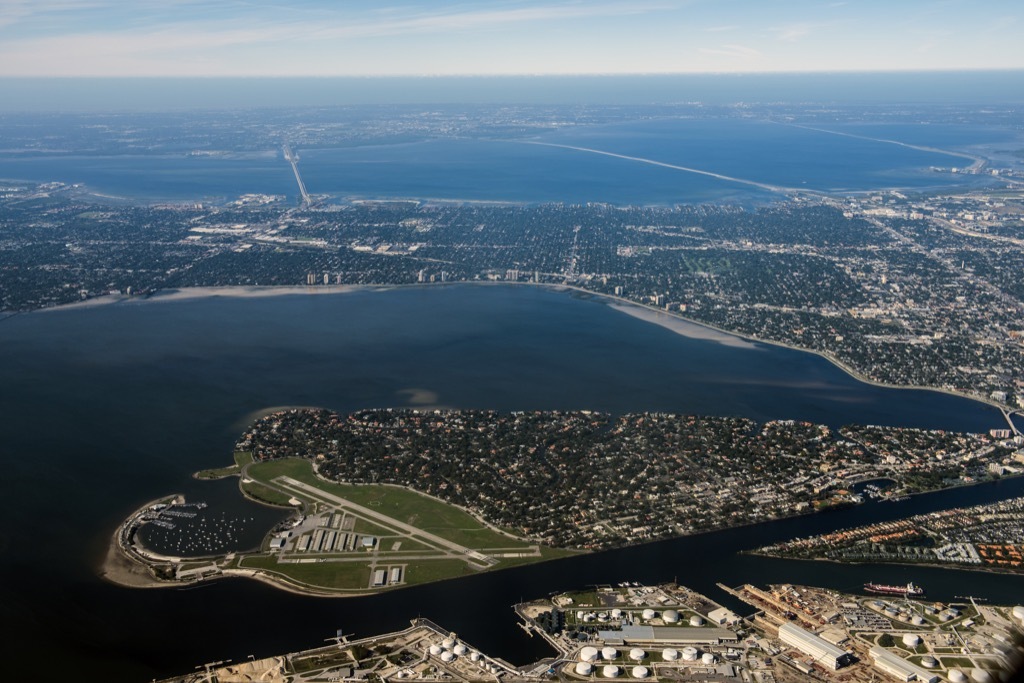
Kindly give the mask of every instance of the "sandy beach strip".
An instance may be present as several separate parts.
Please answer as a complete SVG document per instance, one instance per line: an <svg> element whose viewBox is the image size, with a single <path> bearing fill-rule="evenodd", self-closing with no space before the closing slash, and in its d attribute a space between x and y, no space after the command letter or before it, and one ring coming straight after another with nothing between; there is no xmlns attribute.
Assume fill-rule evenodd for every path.
<svg viewBox="0 0 1024 683"><path fill-rule="evenodd" d="M757 349L759 344L739 336L686 320L673 314L660 312L640 305L615 301L608 304L609 307L638 319L657 325L689 338L711 341L732 347L752 349Z"/></svg>

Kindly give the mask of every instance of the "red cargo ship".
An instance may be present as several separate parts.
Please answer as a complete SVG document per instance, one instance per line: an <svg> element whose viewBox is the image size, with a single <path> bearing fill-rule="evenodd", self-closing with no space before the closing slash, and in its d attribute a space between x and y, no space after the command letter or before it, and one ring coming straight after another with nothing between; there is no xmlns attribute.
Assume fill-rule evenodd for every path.
<svg viewBox="0 0 1024 683"><path fill-rule="evenodd" d="M924 594L924 589L915 585L911 582L903 586L897 586L884 584L868 583L864 584L864 590L870 593L911 597L920 596Z"/></svg>

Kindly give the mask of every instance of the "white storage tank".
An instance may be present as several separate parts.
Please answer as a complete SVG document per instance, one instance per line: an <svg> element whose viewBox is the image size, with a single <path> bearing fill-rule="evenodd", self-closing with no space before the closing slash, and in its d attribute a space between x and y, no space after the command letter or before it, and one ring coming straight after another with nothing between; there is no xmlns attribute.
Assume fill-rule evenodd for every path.
<svg viewBox="0 0 1024 683"><path fill-rule="evenodd" d="M644 650L640 648L632 648L629 653L629 658L636 661L641 661L647 656Z"/></svg>
<svg viewBox="0 0 1024 683"><path fill-rule="evenodd" d="M602 649L601 654L604 660L613 660L618 657L618 652L614 647L607 646Z"/></svg>
<svg viewBox="0 0 1024 683"><path fill-rule="evenodd" d="M662 617L665 623L670 624L678 623L680 620L680 613L676 610L667 610L663 612Z"/></svg>
<svg viewBox="0 0 1024 683"><path fill-rule="evenodd" d="M470 656L471 661L478 662L481 658L481 656L479 652L474 651L470 655Z"/></svg>
<svg viewBox="0 0 1024 683"><path fill-rule="evenodd" d="M714 654L705 652L701 658L703 665L713 665L716 659Z"/></svg>
<svg viewBox="0 0 1024 683"><path fill-rule="evenodd" d="M580 652L580 657L581 661L592 662L596 660L599 655L599 651L595 647L589 646L585 646Z"/></svg>
<svg viewBox="0 0 1024 683"><path fill-rule="evenodd" d="M643 620L650 620L655 618L656 612L652 609L648 608L643 610L642 615Z"/></svg>
<svg viewBox="0 0 1024 683"><path fill-rule="evenodd" d="M687 646L682 649L682 657L684 661L696 661L697 659L698 653L697 649L691 646Z"/></svg>
<svg viewBox="0 0 1024 683"><path fill-rule="evenodd" d="M665 661L675 661L679 659L680 654L678 650L671 648L667 648L662 651L662 659Z"/></svg>
<svg viewBox="0 0 1024 683"><path fill-rule="evenodd" d="M972 669L971 680L977 683L992 683L993 679L992 675L987 671L978 668Z"/></svg>
<svg viewBox="0 0 1024 683"><path fill-rule="evenodd" d="M442 653L443 650L441 646L435 644L430 646L429 651L431 655L438 656Z"/></svg>
<svg viewBox="0 0 1024 683"><path fill-rule="evenodd" d="M450 651L446 650L442 652L441 657L442 661L447 662L451 662L455 659L455 655Z"/></svg>
<svg viewBox="0 0 1024 683"><path fill-rule="evenodd" d="M1014 618L1015 618L1019 621L1024 622L1024 606L1015 606L1012 610L1012 614Z"/></svg>
<svg viewBox="0 0 1024 683"><path fill-rule="evenodd" d="M902 641L905 646L911 648L915 648L920 645L921 641L920 635L912 634L904 634L902 637Z"/></svg>
<svg viewBox="0 0 1024 683"><path fill-rule="evenodd" d="M648 668L644 666L636 666L631 669L631 674L633 678L642 679L647 678L649 674Z"/></svg>
<svg viewBox="0 0 1024 683"><path fill-rule="evenodd" d="M454 647L455 643L454 639L450 637L443 639L441 644L444 649L450 650Z"/></svg>
<svg viewBox="0 0 1024 683"><path fill-rule="evenodd" d="M968 678L962 671L955 669L949 670L948 676L951 683L967 683Z"/></svg>
<svg viewBox="0 0 1024 683"><path fill-rule="evenodd" d="M590 662L582 661L576 664L575 668L575 672L580 675L585 676L590 676L593 671L593 666Z"/></svg>
<svg viewBox="0 0 1024 683"><path fill-rule="evenodd" d="M927 655L922 658L921 663L923 667L928 668L933 668L937 667L938 663L937 659L931 655Z"/></svg>
<svg viewBox="0 0 1024 683"><path fill-rule="evenodd" d="M691 627L699 627L704 625L704 619L698 615L694 615L689 618L689 623Z"/></svg>
<svg viewBox="0 0 1024 683"><path fill-rule="evenodd" d="M616 609L611 610L611 615L612 619L620 619L623 617L623 613L621 609Z"/></svg>
<svg viewBox="0 0 1024 683"><path fill-rule="evenodd" d="M911 621L914 625L920 626L925 624L925 619L919 615L915 615Z"/></svg>
<svg viewBox="0 0 1024 683"><path fill-rule="evenodd" d="M464 644L459 643L454 646L453 651L455 655L461 656L466 654L468 650Z"/></svg>
<svg viewBox="0 0 1024 683"><path fill-rule="evenodd" d="M607 678L614 678L619 676L620 672L620 668L615 665L605 665L602 670L602 675Z"/></svg>

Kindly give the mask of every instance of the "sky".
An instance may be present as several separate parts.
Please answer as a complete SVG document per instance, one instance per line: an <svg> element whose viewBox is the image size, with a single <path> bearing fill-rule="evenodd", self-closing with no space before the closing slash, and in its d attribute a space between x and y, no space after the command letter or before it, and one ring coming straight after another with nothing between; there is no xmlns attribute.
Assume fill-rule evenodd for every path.
<svg viewBox="0 0 1024 683"><path fill-rule="evenodd" d="M1016 0L549 0L478 2L375 0L0 0L0 77L303 76L738 73L763 72L1024 69L1024 3Z"/></svg>

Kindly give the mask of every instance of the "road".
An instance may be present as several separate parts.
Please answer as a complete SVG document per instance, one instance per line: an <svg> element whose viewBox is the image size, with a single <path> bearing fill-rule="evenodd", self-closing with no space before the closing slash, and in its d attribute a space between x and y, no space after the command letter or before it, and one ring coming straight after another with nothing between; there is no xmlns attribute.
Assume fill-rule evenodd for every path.
<svg viewBox="0 0 1024 683"><path fill-rule="evenodd" d="M311 201L301 177L297 165L298 161L298 157L287 144L283 146L284 157L291 165L302 199L303 205L308 207Z"/></svg>

